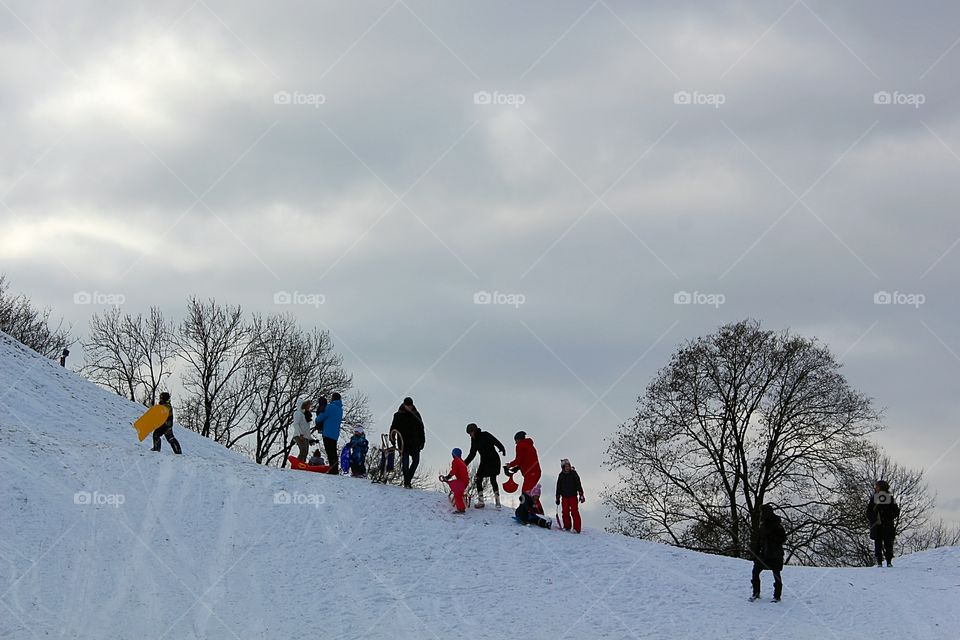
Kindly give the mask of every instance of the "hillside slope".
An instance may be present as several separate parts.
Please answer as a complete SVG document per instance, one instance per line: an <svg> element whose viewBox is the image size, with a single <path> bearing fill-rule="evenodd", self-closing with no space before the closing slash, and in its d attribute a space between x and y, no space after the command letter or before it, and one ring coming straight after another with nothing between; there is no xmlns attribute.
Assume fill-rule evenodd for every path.
<svg viewBox="0 0 960 640"><path fill-rule="evenodd" d="M799 638L954 638L960 633L960 556L957 549L943 549L900 559L894 569L786 568L784 603L749 602L749 562L705 555L589 530L583 536L519 527L505 511L488 510L455 517L441 494L375 486L359 480L260 467L190 432L177 430L185 455L175 458L166 443L159 455L137 441L130 424L143 409L90 384L0 335L0 638L131 638L503 638ZM765 598L773 588L765 574Z"/></svg>

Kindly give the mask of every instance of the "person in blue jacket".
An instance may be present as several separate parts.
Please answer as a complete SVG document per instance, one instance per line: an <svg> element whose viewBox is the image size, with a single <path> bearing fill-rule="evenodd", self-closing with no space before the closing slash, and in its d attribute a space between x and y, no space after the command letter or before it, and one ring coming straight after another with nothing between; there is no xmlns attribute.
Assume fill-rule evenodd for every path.
<svg viewBox="0 0 960 640"><path fill-rule="evenodd" d="M314 430L321 431L325 451L331 467L328 473L332 475L339 475L339 471L337 445L343 417L342 399L340 393L333 393L329 402L324 410L316 414Z"/></svg>

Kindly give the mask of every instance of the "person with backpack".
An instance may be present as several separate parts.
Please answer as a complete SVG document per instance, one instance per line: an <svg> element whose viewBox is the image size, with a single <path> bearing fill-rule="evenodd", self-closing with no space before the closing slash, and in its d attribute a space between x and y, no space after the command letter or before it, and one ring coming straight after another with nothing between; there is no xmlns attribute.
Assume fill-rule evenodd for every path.
<svg viewBox="0 0 960 640"><path fill-rule="evenodd" d="M369 445L362 425L357 425L354 430L354 434L349 443L350 454L349 461L349 469L352 477L366 477L367 473L366 468L366 458L368 453Z"/></svg>
<svg viewBox="0 0 960 640"><path fill-rule="evenodd" d="M568 459L564 458L561 462L561 471L558 476L556 492L556 506L562 506L562 518L564 530L571 531L571 526L578 535L581 531L581 517L579 511L579 503L584 503L585 499L580 477Z"/></svg>
<svg viewBox="0 0 960 640"><path fill-rule="evenodd" d="M327 473L333 475L338 475L339 471L337 446L343 417L342 399L339 393L333 393L330 400L324 409L316 414L314 430L321 431L326 456L330 463L330 469Z"/></svg>
<svg viewBox="0 0 960 640"><path fill-rule="evenodd" d="M412 398L406 397L395 414L391 426L391 435L395 432L400 437L401 457L401 468L405 488L412 488L412 480L419 465L420 453L425 445L425 429L421 414L415 406Z"/></svg>
<svg viewBox="0 0 960 640"><path fill-rule="evenodd" d="M866 510L866 517L870 527L870 537L874 542L874 552L877 567L883 567L884 554L886 558L886 567L892 567L897 522L900 515L900 508L890 490L889 483L884 480L877 480L874 487L874 492L868 502Z"/></svg>
<svg viewBox="0 0 960 640"><path fill-rule="evenodd" d="M521 524L534 524L540 527L549 529L552 528L552 520L545 517L539 499L541 492L541 487L538 483L527 492L521 493L519 505L515 511L515 517Z"/></svg>
<svg viewBox="0 0 960 640"><path fill-rule="evenodd" d="M495 500L496 507L501 508L499 488L497 480L501 467L501 460L500 455L506 455L505 447L494 435L486 431L482 431L475 423L471 423L465 428L471 439L471 449L464 462L468 466L479 453L480 460L475 477L475 482L478 498L474 508L484 508L484 479L489 478Z"/></svg>
<svg viewBox="0 0 960 640"><path fill-rule="evenodd" d="M519 431L515 434L516 452L515 459L503 466L505 474L510 475L519 471L523 476L522 493L530 493L534 486L538 485L542 474L537 452L532 439L527 437L526 431ZM539 512L544 513L537 496L536 502Z"/></svg>
<svg viewBox="0 0 960 640"><path fill-rule="evenodd" d="M469 472L465 462L462 458L462 451L458 448L454 448L451 453L452 457L451 468L450 472L445 476L440 477L441 481L447 483L453 495L454 504L456 513L461 514L465 513L466 509L465 500L465 492L469 484Z"/></svg>
<svg viewBox="0 0 960 640"><path fill-rule="evenodd" d="M761 585L760 575L763 570L771 570L774 577L774 595L773 602L780 602L782 594L782 585L781 574L784 563L784 546L786 539L786 533L780 517L776 515L772 504L764 504L761 509L760 523L758 535L758 544L754 552L754 562L751 581L752 587L752 595L749 600L754 601L760 597Z"/></svg>
<svg viewBox="0 0 960 640"><path fill-rule="evenodd" d="M161 451L161 438L165 437L175 454L180 455L182 451L179 443L173 434L173 427L174 415L171 403L171 396L167 391L160 394L158 404L165 406L169 411L166 421L152 433L153 445L151 451L157 452Z"/></svg>

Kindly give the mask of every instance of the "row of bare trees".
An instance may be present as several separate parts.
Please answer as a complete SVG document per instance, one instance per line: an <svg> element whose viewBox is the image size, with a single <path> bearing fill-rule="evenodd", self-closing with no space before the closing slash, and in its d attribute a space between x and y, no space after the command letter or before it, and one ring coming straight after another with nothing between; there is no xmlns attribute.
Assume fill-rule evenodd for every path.
<svg viewBox="0 0 960 640"><path fill-rule="evenodd" d="M241 307L190 298L183 321L176 323L166 320L158 308L152 308L147 316L127 314L114 307L93 316L88 337L81 342L88 360L80 372L97 383L129 399L149 405L155 402L160 390L177 384L180 390L174 394L178 423L229 448L236 448L262 464L284 466L290 447L292 418L301 400L339 392L344 396L344 429L371 419L364 395L350 392L354 380L344 369L341 355L336 353L328 332L303 329L290 314L246 316Z"/></svg>
<svg viewBox="0 0 960 640"><path fill-rule="evenodd" d="M758 543L760 509L764 503L773 503L782 514L788 533L787 560L810 565L862 565L872 558L864 512L873 481L887 478L901 503L899 546L910 551L957 542L958 532L930 519L934 499L921 473L896 464L871 441L870 436L881 428L881 415L869 398L848 384L834 355L816 339L762 329L754 320L722 326L716 333L685 343L649 385L632 420L620 426L608 448L608 465L620 474L620 482L606 490L605 500L613 510L613 530L701 551L750 558Z"/></svg>
<svg viewBox="0 0 960 640"><path fill-rule="evenodd" d="M9 283L4 274L0 274L0 330L47 358L59 358L64 350L72 344L69 327L64 326L63 321L53 322L50 309L37 307L28 297L22 294L13 295L9 291Z"/></svg>

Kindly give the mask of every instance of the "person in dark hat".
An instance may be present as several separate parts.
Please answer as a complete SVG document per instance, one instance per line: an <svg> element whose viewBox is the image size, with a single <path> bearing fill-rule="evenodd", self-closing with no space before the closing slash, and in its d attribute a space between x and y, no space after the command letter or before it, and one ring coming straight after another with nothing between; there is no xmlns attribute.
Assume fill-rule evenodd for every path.
<svg viewBox="0 0 960 640"><path fill-rule="evenodd" d="M153 446L151 450L158 452L161 450L161 438L165 437L175 454L181 455L182 451L178 441L173 434L173 427L174 415L171 403L171 395L167 392L162 392L159 397L159 404L168 408L169 414L165 422L153 432Z"/></svg>
<svg viewBox="0 0 960 640"><path fill-rule="evenodd" d="M423 420L411 397L406 397L395 414L391 426L391 435L395 432L399 435L400 441L399 445L401 449L401 468L403 476L404 487L412 489L412 480L419 465L420 453L425 445L425 430Z"/></svg>
<svg viewBox="0 0 960 640"><path fill-rule="evenodd" d="M886 556L886 566L891 567L892 563L897 524L900 513L900 508L890 490L889 482L883 480L877 480L874 487L874 492L868 502L866 510L866 518L870 525L870 537L874 542L874 549L877 567L883 566L884 556Z"/></svg>
<svg viewBox="0 0 960 640"><path fill-rule="evenodd" d="M468 466L479 453L480 460L475 477L475 483L478 497L474 508L484 508L484 479L489 478L492 488L497 509L501 507L499 488L497 478L501 469L501 460L500 455L506 455L504 445L491 433L480 429L475 423L471 423L465 428L471 439L471 450L464 462Z"/></svg>
<svg viewBox="0 0 960 640"><path fill-rule="evenodd" d="M764 504L761 509L760 523L757 549L754 550L754 562L751 581L752 587L752 595L749 601L755 601L760 597L761 583L760 576L763 569L772 571L774 578L774 595L773 602L780 602L782 593L782 586L781 574L784 563L784 544L786 540L786 534L780 517L776 515L772 504Z"/></svg>
<svg viewBox="0 0 960 640"><path fill-rule="evenodd" d="M534 486L538 485L542 474L537 452L532 439L528 437L525 431L519 431L515 434L516 454L515 459L505 465L504 470L506 474L510 475L519 471L523 476L522 493L529 495ZM535 502L537 513L543 514L543 508L537 495Z"/></svg>

